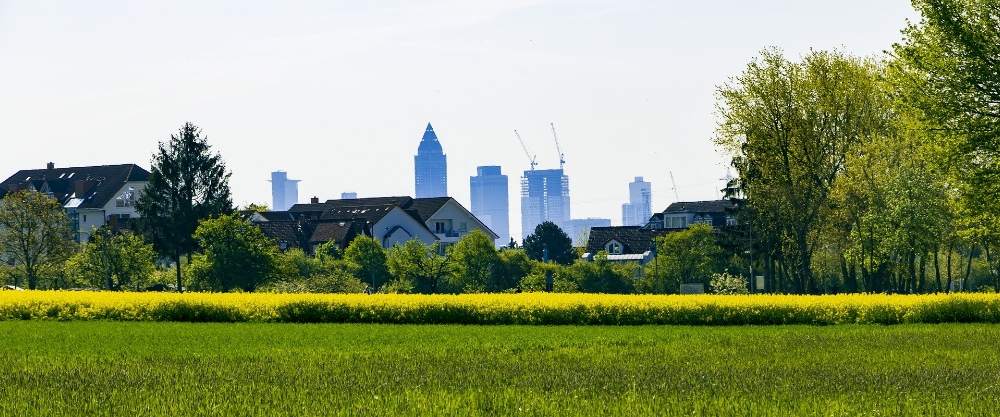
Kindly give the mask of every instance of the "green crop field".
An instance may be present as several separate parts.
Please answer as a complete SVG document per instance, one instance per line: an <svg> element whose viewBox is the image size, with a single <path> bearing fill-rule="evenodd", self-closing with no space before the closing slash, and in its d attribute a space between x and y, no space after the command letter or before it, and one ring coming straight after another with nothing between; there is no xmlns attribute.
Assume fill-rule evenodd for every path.
<svg viewBox="0 0 1000 417"><path fill-rule="evenodd" d="M994 415L1000 412L1000 327L988 324L949 324L731 327L627 326L500 326L321 324L0 321L0 415L547 415Z"/></svg>

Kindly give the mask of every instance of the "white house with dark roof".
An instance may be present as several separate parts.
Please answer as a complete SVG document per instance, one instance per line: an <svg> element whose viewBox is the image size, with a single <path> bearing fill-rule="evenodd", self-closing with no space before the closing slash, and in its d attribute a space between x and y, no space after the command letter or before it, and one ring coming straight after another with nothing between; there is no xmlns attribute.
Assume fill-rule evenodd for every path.
<svg viewBox="0 0 1000 417"><path fill-rule="evenodd" d="M134 164L57 168L50 161L45 169L21 170L0 183L0 198L9 193L26 190L44 193L56 199L66 210L72 219L72 226L79 242L87 241L93 228L98 228L109 223L114 228L118 228L119 224L138 216L134 206L139 195L146 186L150 173L146 170Z"/></svg>
<svg viewBox="0 0 1000 417"><path fill-rule="evenodd" d="M315 198L308 204L296 204L286 212L250 213L245 215L253 222L262 226L262 230L277 241L301 247L308 252L313 252L318 245L333 240L342 248L348 246L349 240L360 235L375 236L385 249L415 239L427 244L440 243L440 251L444 251L447 246L458 242L462 237L476 229L482 230L494 241L498 236L454 199L449 197L421 198L416 199L406 196L353 199L328 200L321 203ZM295 227L264 223L286 222Z"/></svg>

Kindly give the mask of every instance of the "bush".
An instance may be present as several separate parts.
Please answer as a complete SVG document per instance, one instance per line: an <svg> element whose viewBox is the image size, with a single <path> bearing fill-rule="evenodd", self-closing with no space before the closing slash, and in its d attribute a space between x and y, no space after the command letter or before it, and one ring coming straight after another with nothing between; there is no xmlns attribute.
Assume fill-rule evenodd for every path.
<svg viewBox="0 0 1000 417"><path fill-rule="evenodd" d="M727 272L713 274L710 283L712 293L722 295L744 294L748 294L748 280L742 277L732 275Z"/></svg>

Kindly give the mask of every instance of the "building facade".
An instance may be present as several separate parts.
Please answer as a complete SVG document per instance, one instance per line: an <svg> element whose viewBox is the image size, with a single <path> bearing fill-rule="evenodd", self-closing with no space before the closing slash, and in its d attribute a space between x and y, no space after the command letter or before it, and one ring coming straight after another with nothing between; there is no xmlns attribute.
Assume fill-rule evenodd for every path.
<svg viewBox="0 0 1000 417"><path fill-rule="evenodd" d="M629 184L629 203L622 204L622 226L644 226L649 220L652 215L651 208L651 183L643 180L643 176L635 177L634 181Z"/></svg>
<svg viewBox="0 0 1000 417"><path fill-rule="evenodd" d="M288 179L286 171L280 171L271 172L272 204L272 209L276 211L283 211L298 203L298 190L297 185L300 180L296 180Z"/></svg>
<svg viewBox="0 0 1000 417"><path fill-rule="evenodd" d="M122 229L130 219L139 217L134 205L147 184L150 172L134 164L57 168L52 162L44 169L21 170L0 183L0 199L9 193L25 190L43 193L57 200L65 209L71 220L71 226L78 242L88 242L93 230L108 224L112 230Z"/></svg>
<svg viewBox="0 0 1000 417"><path fill-rule="evenodd" d="M414 158L415 174L415 192L416 198L444 197L448 195L447 190L447 160L437 136L429 122L419 145L417 154Z"/></svg>
<svg viewBox="0 0 1000 417"><path fill-rule="evenodd" d="M566 231L568 222L571 218L570 211L569 178L564 174L563 169L548 169L546 170L534 170L524 171L524 175L521 180L522 239L533 233L536 226L546 221L550 221Z"/></svg>
<svg viewBox="0 0 1000 417"><path fill-rule="evenodd" d="M509 199L508 176L501 174L501 166L479 166L477 170L477 175L470 177L470 187L471 213L499 236L496 242L499 245L507 245L510 239L509 224Z"/></svg>

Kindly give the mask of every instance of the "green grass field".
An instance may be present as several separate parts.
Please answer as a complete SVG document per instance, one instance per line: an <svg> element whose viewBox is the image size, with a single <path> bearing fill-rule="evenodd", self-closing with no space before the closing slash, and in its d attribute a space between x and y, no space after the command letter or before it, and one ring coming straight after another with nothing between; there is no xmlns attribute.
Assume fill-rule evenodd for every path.
<svg viewBox="0 0 1000 417"><path fill-rule="evenodd" d="M0 415L21 415L507 415L994 415L1000 412L1000 326L979 324L864 326L675 327L388 325L338 324L198 324L180 323L0 321Z"/></svg>

